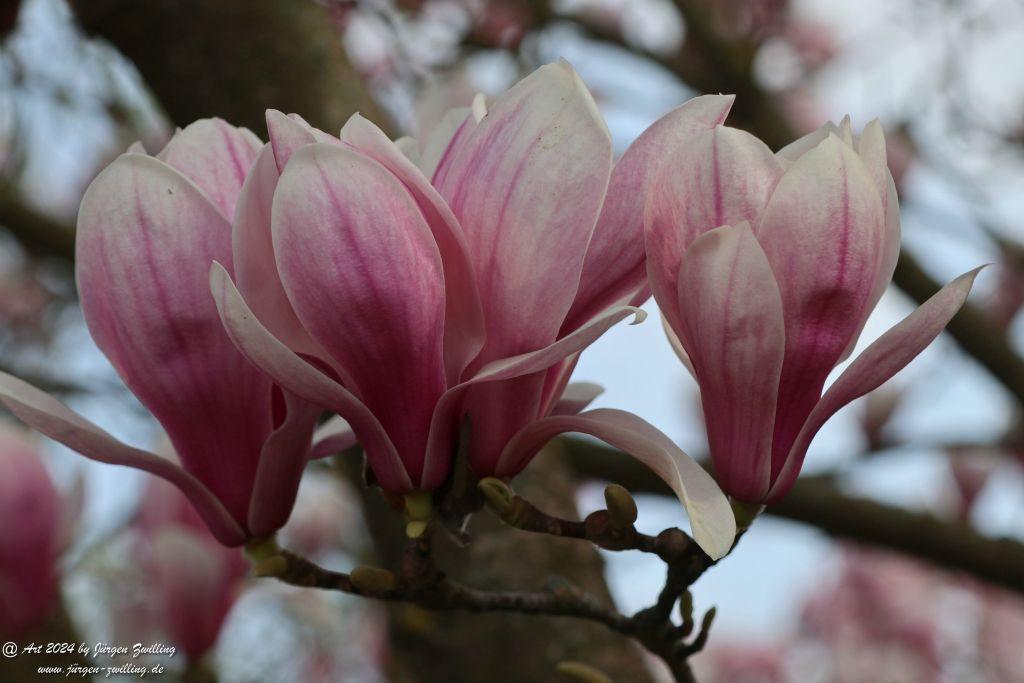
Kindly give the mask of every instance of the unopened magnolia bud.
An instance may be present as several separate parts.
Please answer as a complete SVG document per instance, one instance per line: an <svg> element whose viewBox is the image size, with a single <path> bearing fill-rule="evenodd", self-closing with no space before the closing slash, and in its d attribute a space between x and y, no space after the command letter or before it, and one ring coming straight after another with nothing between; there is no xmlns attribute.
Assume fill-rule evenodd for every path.
<svg viewBox="0 0 1024 683"><path fill-rule="evenodd" d="M251 572L253 576L258 578L265 577L279 577L284 575L288 568L288 562L286 558L280 555L274 555L258 560L253 564Z"/></svg>
<svg viewBox="0 0 1024 683"><path fill-rule="evenodd" d="M717 606L712 606L705 614L702 621L701 632L706 640L707 633L708 633L713 623L717 613Z"/></svg>
<svg viewBox="0 0 1024 683"><path fill-rule="evenodd" d="M692 594L689 590L685 590L680 596L679 605L679 609L680 615L684 623L688 623L692 624L693 618L693 611L694 607Z"/></svg>
<svg viewBox="0 0 1024 683"><path fill-rule="evenodd" d="M606 504L612 528L619 530L631 527L635 522L638 516L638 510L634 499L628 490L617 484L611 484L606 487L604 492Z"/></svg>
<svg viewBox="0 0 1024 683"><path fill-rule="evenodd" d="M362 591L369 593L377 593L391 591L396 587L396 577L392 572L382 568L361 565L354 568L350 573L350 578L354 586Z"/></svg>
<svg viewBox="0 0 1024 683"><path fill-rule="evenodd" d="M567 680L579 683L612 683L612 679L602 672L588 665L574 661L563 661L556 665L556 670L561 676Z"/></svg>
<svg viewBox="0 0 1024 683"><path fill-rule="evenodd" d="M495 477L485 477L478 482L478 487L484 495L488 506L494 512L500 516L507 514L511 509L515 494L507 483Z"/></svg>

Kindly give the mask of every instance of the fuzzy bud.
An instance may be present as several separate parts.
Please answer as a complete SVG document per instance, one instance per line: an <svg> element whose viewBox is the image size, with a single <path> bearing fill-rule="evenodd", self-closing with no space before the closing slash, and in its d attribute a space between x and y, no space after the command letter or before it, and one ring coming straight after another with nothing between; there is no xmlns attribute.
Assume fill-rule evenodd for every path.
<svg viewBox="0 0 1024 683"><path fill-rule="evenodd" d="M478 487L484 495L488 506L495 514L502 516L506 514L511 510L515 494L507 483L495 477L485 477L478 482Z"/></svg>
<svg viewBox="0 0 1024 683"><path fill-rule="evenodd" d="M628 490L617 484L610 484L605 489L604 494L610 522L613 529L620 530L630 528L635 522L638 516L638 510L634 499Z"/></svg>

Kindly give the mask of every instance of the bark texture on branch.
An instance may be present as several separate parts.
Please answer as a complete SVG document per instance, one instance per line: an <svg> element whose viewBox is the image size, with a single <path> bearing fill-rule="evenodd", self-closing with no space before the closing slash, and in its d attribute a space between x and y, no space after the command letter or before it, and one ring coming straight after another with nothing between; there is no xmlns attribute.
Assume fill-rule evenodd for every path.
<svg viewBox="0 0 1024 683"><path fill-rule="evenodd" d="M640 648L624 636L609 631L605 626L567 617L536 616L510 613L488 614L433 612L405 604L389 604L393 656L389 673L392 683L509 683L556 680L555 666L563 660L581 661L608 674L615 681L651 683ZM571 539L530 534L505 525L489 513L475 514L468 528L473 540L463 549L447 539L438 537L436 549L439 566L457 582L494 590L543 590L570 582L607 605L613 604L603 577L603 561L591 544ZM516 490L553 514L574 518L574 478L557 453L544 453L516 481ZM385 504L376 491L365 492L367 515L384 567L398 566L404 547L403 523L397 513ZM652 597L659 586L650 586Z"/></svg>

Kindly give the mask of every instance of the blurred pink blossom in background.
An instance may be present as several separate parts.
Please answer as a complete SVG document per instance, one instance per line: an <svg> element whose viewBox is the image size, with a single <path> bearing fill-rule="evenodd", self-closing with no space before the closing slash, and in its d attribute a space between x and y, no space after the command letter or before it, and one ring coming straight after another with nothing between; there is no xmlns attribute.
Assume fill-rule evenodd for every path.
<svg viewBox="0 0 1024 683"><path fill-rule="evenodd" d="M0 638L23 638L34 628L40 627L53 614L59 603L59 558L69 541L71 527L80 510L81 501L59 493L42 462L39 449L25 433L6 423L0 426L0 512Z"/></svg>

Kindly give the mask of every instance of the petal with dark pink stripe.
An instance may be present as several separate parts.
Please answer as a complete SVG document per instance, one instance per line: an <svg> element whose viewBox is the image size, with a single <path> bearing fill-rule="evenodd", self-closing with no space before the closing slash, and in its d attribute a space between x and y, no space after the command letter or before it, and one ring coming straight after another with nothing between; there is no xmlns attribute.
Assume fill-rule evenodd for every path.
<svg viewBox="0 0 1024 683"><path fill-rule="evenodd" d="M726 492L744 502L759 502L767 493L770 482L772 432L785 343L781 295L767 260L748 224L734 226L723 226L701 236L688 249L680 266L678 288L682 327L678 332L690 357L698 380L710 447L718 481Z"/></svg>
<svg viewBox="0 0 1024 683"><path fill-rule="evenodd" d="M712 130L696 136L665 166L660 178L652 184L645 219L645 240L648 257L647 267L653 294L671 327L677 330L681 326L676 298L678 270L684 253L693 241L702 234L723 225L735 225L746 220L757 231L757 222L782 171L781 167L764 143L748 133L730 127L718 126Z"/></svg>
<svg viewBox="0 0 1024 683"><path fill-rule="evenodd" d="M278 266L284 287L302 324L353 380L352 390L378 418L397 449L414 481L419 481L432 408L446 387L443 347L445 300L443 267L437 245L419 207L404 185L381 164L351 149L318 143L296 150L279 182L273 205L272 227Z"/></svg>
<svg viewBox="0 0 1024 683"><path fill-rule="evenodd" d="M461 227L446 203L427 179L398 149L379 128L357 113L351 117L341 131L341 139L384 166L402 182L415 200L430 228L442 260L445 290L445 362L448 384L453 385L458 382L463 371L480 350L484 342L484 319L472 264L469 257L467 243Z"/></svg>
<svg viewBox="0 0 1024 683"><path fill-rule="evenodd" d="M650 180L658 177L663 165L685 150L693 137L723 123L734 101L734 96L706 95L691 100L673 110L654 123L633 142L613 168L606 198L587 251L578 292L562 330L563 334L574 329L600 311L621 302L625 296L629 304L643 303L628 300L646 281L643 218Z"/></svg>
<svg viewBox="0 0 1024 683"><path fill-rule="evenodd" d="M77 279L83 314L91 334L127 385L164 427L184 467L207 485L241 524L246 520L259 455L264 440L272 429L270 382L239 353L225 334L208 289L208 269L215 258L231 263L231 226L193 183L161 161L143 155L124 155L100 173L85 193L79 212L77 239Z"/></svg>
<svg viewBox="0 0 1024 683"><path fill-rule="evenodd" d="M774 441L773 475L777 473L810 410L818 400L824 382L867 316L867 305L880 264L883 247L885 224L880 195L865 165L851 147L833 135L798 159L780 180L763 215L757 235L771 265L782 295L786 332L786 350L781 379Z"/></svg>
<svg viewBox="0 0 1024 683"><path fill-rule="evenodd" d="M816 405L803 425L789 453L786 462L772 488L769 500L777 500L785 495L796 480L808 447L821 426L843 406L875 389L895 375L926 348L941 332L963 305L981 268L977 268L960 276L941 289L902 321L890 329L864 350L846 369L829 388Z"/></svg>
<svg viewBox="0 0 1024 683"><path fill-rule="evenodd" d="M611 141L593 100L574 71L565 62L542 67L498 98L477 124L456 137L433 181L458 219L467 238L486 319L486 344L476 367L490 360L541 348L555 340L577 290L585 251L605 194L611 169ZM474 424L474 430L486 430L488 426Z"/></svg>
<svg viewBox="0 0 1024 683"><path fill-rule="evenodd" d="M346 388L298 355L273 336L258 320L242 298L226 270L218 263L214 263L209 274L210 287L227 334L249 361L268 375L281 387L310 402L335 412L348 422L364 449L368 460L381 486L386 490L404 494L419 487L413 482L390 439L377 419L363 403Z"/></svg>
<svg viewBox="0 0 1024 683"><path fill-rule="evenodd" d="M236 202L246 177L262 145L261 141L248 129L235 127L220 119L200 119L178 132L156 157L187 177L201 189L220 211L229 222L234 214Z"/></svg>

